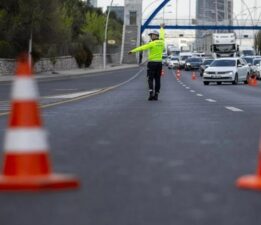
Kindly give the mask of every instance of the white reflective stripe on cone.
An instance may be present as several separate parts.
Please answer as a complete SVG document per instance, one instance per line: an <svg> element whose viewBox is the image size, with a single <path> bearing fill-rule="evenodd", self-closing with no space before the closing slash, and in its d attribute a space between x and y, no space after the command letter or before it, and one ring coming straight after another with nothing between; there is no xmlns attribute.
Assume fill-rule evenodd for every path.
<svg viewBox="0 0 261 225"><path fill-rule="evenodd" d="M44 152L48 150L49 148L46 132L42 129L36 128L15 128L11 129L8 129L8 130L5 137L4 147L4 151L7 152L15 152L20 153L25 152L29 153L36 152Z"/></svg>
<svg viewBox="0 0 261 225"><path fill-rule="evenodd" d="M16 79L15 77L14 83L12 89L12 93L11 98L17 100L34 100L38 98L39 96L38 88L34 79L30 77L17 77Z"/></svg>

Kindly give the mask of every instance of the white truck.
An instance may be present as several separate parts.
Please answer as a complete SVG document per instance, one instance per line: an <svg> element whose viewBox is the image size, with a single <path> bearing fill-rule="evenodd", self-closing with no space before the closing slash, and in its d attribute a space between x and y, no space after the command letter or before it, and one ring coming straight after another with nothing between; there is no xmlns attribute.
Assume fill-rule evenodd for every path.
<svg viewBox="0 0 261 225"><path fill-rule="evenodd" d="M212 36L212 41L211 48L212 56L215 58L234 57L236 57L238 53L239 49L239 47L236 42L236 34L234 33L213 33Z"/></svg>
<svg viewBox="0 0 261 225"><path fill-rule="evenodd" d="M245 46L241 46L239 47L240 55L241 56L254 56L256 55L255 51L253 47Z"/></svg>

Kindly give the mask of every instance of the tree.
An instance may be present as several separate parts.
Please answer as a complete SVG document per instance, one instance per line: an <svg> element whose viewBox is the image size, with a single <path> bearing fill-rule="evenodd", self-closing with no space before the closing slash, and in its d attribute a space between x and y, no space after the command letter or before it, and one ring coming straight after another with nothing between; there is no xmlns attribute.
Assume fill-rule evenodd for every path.
<svg viewBox="0 0 261 225"><path fill-rule="evenodd" d="M85 20L83 25L81 29L84 34L88 33L92 35L96 38L98 44L102 44L104 40L104 30L106 19L104 15L99 15L98 13L94 12L87 12L85 15Z"/></svg>
<svg viewBox="0 0 261 225"><path fill-rule="evenodd" d="M91 6L89 1L85 2L81 0L0 0L0 57L9 58L13 58L22 52L28 51L29 40L32 34L33 40L33 50L32 55L35 62L42 57L50 57L53 59L60 55L71 54L76 57L78 63L82 66L86 66L90 65L92 58L92 52L97 46L101 47L104 40L104 31L106 16L102 11ZM122 25L116 18L112 12L110 19L108 34L108 39L112 39L120 43L121 39Z"/></svg>

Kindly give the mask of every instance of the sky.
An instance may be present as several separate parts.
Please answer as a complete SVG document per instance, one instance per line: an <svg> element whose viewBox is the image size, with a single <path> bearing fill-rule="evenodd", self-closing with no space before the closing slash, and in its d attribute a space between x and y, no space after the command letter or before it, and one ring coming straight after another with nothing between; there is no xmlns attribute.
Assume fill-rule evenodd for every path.
<svg viewBox="0 0 261 225"><path fill-rule="evenodd" d="M189 10L185 10L183 9L188 9L189 1L190 0L171 0L169 4L168 3L169 7L166 7L165 12L172 12L173 13L166 16L170 18L172 17L173 18L175 11L175 5L177 1L178 3L178 18L182 19L190 17L189 16ZM153 5L146 10L145 16L148 16L148 13L154 10L156 7L162 0L143 0L143 9L144 9L153 2L155 2ZM234 14L240 12L241 8L241 0L234 0ZM247 4L249 8L252 8L256 1L258 7L261 7L261 1L259 0L244 0ZM98 6L101 7L105 6L110 4L111 0L98 0ZM195 4L196 0L191 0L192 5L191 14L191 18L195 17ZM122 5L124 4L124 0L114 0L114 4L112 5ZM258 16L261 11L261 8L260 8L258 14Z"/></svg>

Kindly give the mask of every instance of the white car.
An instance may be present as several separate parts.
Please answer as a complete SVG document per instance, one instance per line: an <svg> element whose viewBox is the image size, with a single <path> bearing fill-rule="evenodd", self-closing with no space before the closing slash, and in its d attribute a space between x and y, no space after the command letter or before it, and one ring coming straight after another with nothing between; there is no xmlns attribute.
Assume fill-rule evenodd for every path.
<svg viewBox="0 0 261 225"><path fill-rule="evenodd" d="M240 58L242 58L242 59L246 61L246 62L249 66L250 68L250 72L253 72L254 70L254 58L255 60L256 56L245 56Z"/></svg>
<svg viewBox="0 0 261 225"><path fill-rule="evenodd" d="M167 60L168 56L167 54L163 54L162 59L162 64L165 65L167 64Z"/></svg>
<svg viewBox="0 0 261 225"><path fill-rule="evenodd" d="M205 71L203 75L203 81L204 85L209 85L210 82L216 82L219 86L223 82L231 82L235 85L239 83L239 82L243 82L246 84L248 83L248 79L250 75L250 70L249 66L245 62L245 61L240 58L221 58L214 60L214 61Z"/></svg>
<svg viewBox="0 0 261 225"><path fill-rule="evenodd" d="M167 65L168 67L171 57L171 56L169 56L166 58L165 65Z"/></svg>
<svg viewBox="0 0 261 225"><path fill-rule="evenodd" d="M261 79L261 58L258 58L254 59L253 65L254 63L253 67L253 71L255 75L256 75L258 79Z"/></svg>
<svg viewBox="0 0 261 225"><path fill-rule="evenodd" d="M170 69L179 68L179 57L177 56L171 56L171 57L168 64L168 68Z"/></svg>

